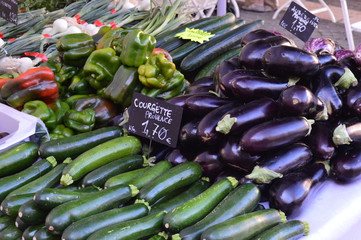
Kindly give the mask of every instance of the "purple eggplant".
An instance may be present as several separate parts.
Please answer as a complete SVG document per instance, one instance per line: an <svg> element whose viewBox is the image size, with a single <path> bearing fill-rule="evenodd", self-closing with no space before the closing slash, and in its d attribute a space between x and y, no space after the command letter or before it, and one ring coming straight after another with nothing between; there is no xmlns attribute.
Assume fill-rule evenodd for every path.
<svg viewBox="0 0 361 240"><path fill-rule="evenodd" d="M238 171L235 170L231 168L224 167L223 171L222 171L218 174L214 180L214 182L215 182L220 179L228 177L233 177L238 180L239 180L243 179L246 173L245 173Z"/></svg>
<svg viewBox="0 0 361 240"><path fill-rule="evenodd" d="M357 63L356 56L354 55L344 56L341 60L338 61L339 63L342 67L350 69L353 74L354 74L357 79L360 79L361 77L361 66Z"/></svg>
<svg viewBox="0 0 361 240"><path fill-rule="evenodd" d="M355 60L359 67L361 67L361 43L357 45L354 51Z"/></svg>
<svg viewBox="0 0 361 240"><path fill-rule="evenodd" d="M200 121L199 119L193 119L182 126L180 130L179 141L179 143L182 147L187 148L192 148L195 146L199 145L200 142L197 135L197 127Z"/></svg>
<svg viewBox="0 0 361 240"><path fill-rule="evenodd" d="M251 42L259 39L263 39L276 36L276 34L267 30L263 29L257 29L255 30L250 32L244 35L241 39L241 43L243 46Z"/></svg>
<svg viewBox="0 0 361 240"><path fill-rule="evenodd" d="M278 100L281 106L282 115L289 116L304 116L308 118L313 118L317 120L322 119L326 120L328 116L323 115L325 108L324 104L319 98L314 95L310 89L302 85L295 85L289 87L282 91Z"/></svg>
<svg viewBox="0 0 361 240"><path fill-rule="evenodd" d="M358 82L355 76L351 71L350 69L346 68L336 65L328 65L322 67L320 73L320 78L325 78L329 79L336 88L341 91L345 91L351 87L353 87L357 86Z"/></svg>
<svg viewBox="0 0 361 240"><path fill-rule="evenodd" d="M247 152L252 153L259 154L263 152L275 150L279 148L296 142L302 139L308 135L311 131L311 126L314 122L314 120L309 120L303 117L283 117L285 118L280 118L261 123L252 127L244 133L240 140L240 144L242 148Z"/></svg>
<svg viewBox="0 0 361 240"><path fill-rule="evenodd" d="M303 49L310 53L321 54L326 53L330 54L334 54L336 45L334 41L332 39L326 38L312 38L305 42Z"/></svg>
<svg viewBox="0 0 361 240"><path fill-rule="evenodd" d="M269 183L276 178L280 178L284 175L294 170L311 162L313 158L313 155L311 150L306 144L302 143L295 143L290 145L283 149L269 153L264 154L259 161L259 164L254 168L250 174L246 175L246 178L250 179L259 184Z"/></svg>
<svg viewBox="0 0 361 240"><path fill-rule="evenodd" d="M263 97L269 97L275 99L277 99L282 91L287 88L289 83L288 80L281 79L277 79L264 77L251 76L247 77L236 78L231 82L232 90L233 94L237 100L244 102L248 102L255 99Z"/></svg>
<svg viewBox="0 0 361 240"><path fill-rule="evenodd" d="M185 104L186 109L187 107L187 111L194 116L203 116L215 109L231 102L231 100L227 98L219 97L214 94L210 94L206 93L207 94L198 94L190 97L186 99Z"/></svg>
<svg viewBox="0 0 361 240"><path fill-rule="evenodd" d="M175 148L167 154L164 160L170 162L174 166L178 165L182 163L187 162L190 160L183 155L185 154L182 154L179 148Z"/></svg>
<svg viewBox="0 0 361 240"><path fill-rule="evenodd" d="M195 162L199 163L203 170L203 171L204 176L214 179L218 174L222 172L224 166L222 162L219 160L218 151L207 150L198 154L193 160Z"/></svg>
<svg viewBox="0 0 361 240"><path fill-rule="evenodd" d="M262 58L263 68L266 73L272 76L281 77L297 77L301 78L306 77L312 77L316 75L319 71L320 67L320 63L318 58L316 54L312 54L306 51L296 47L292 46L279 45L268 48L265 52Z"/></svg>
<svg viewBox="0 0 361 240"><path fill-rule="evenodd" d="M331 173L332 177L339 181L344 182L348 182L356 180L360 178L361 174L361 149L360 147L356 147L354 148L340 149L335 156L331 159L330 163L331 167Z"/></svg>
<svg viewBox="0 0 361 240"><path fill-rule="evenodd" d="M334 56L335 56L338 62L342 60L345 57L350 56L354 56L354 52L352 50L344 49L339 49L334 52Z"/></svg>
<svg viewBox="0 0 361 240"><path fill-rule="evenodd" d="M185 100L189 97L194 95L192 94L186 94L182 95L179 95L175 97L168 100L167 101L167 102L184 108L185 104Z"/></svg>
<svg viewBox="0 0 361 240"><path fill-rule="evenodd" d="M351 108L351 112L352 111L354 115L360 118L361 118L361 98L359 98L352 104Z"/></svg>
<svg viewBox="0 0 361 240"><path fill-rule="evenodd" d="M335 145L346 145L351 144L361 146L361 122L358 118L354 118L339 124L333 131L332 140L333 141Z"/></svg>
<svg viewBox="0 0 361 240"><path fill-rule="evenodd" d="M332 128L333 130L331 123L327 121L316 121L312 126L312 130L310 134L307 138L306 141L308 145L311 149L316 159L327 160L329 160L335 153L335 149L336 151L335 145L332 140Z"/></svg>
<svg viewBox="0 0 361 240"><path fill-rule="evenodd" d="M326 163L316 162L307 165L293 172L287 174L281 178L275 179L271 184L269 190L269 201L270 207L283 211L286 215L290 215L300 207L310 192L310 190L318 184L326 180L328 176L328 173Z"/></svg>
<svg viewBox="0 0 361 240"><path fill-rule="evenodd" d="M205 77L203 77L198 79L190 84L190 86L214 86L214 82L213 77L207 76Z"/></svg>
<svg viewBox="0 0 361 240"><path fill-rule="evenodd" d="M350 109L352 109L352 106L356 101L357 100L361 98L361 83L360 83L354 87L351 87L346 93L345 101L345 105Z"/></svg>
<svg viewBox="0 0 361 240"><path fill-rule="evenodd" d="M215 87L213 86L199 86L195 85L197 86L191 86L187 88L186 93L187 94L193 94L204 93L208 93L210 91L215 91Z"/></svg>
<svg viewBox="0 0 361 240"><path fill-rule="evenodd" d="M320 53L322 54L317 54L318 60L319 58L320 64L321 66L337 64L337 59L333 54L325 53Z"/></svg>
<svg viewBox="0 0 361 240"><path fill-rule="evenodd" d="M232 59L222 61L216 68L213 75L213 79L215 83L215 91L218 92L222 93L220 90L220 82L223 77L224 76L233 71L241 69L240 63L239 62L238 57L233 57L235 58L230 58Z"/></svg>
<svg viewBox="0 0 361 240"><path fill-rule="evenodd" d="M247 129L257 124L270 120L274 118L278 115L279 109L279 104L274 100L270 98L259 98L261 99L254 100L243 105L238 106L226 112L222 118L223 122L220 122L217 127L217 131L220 131L225 134L238 135L242 133Z"/></svg>
<svg viewBox="0 0 361 240"><path fill-rule="evenodd" d="M280 45L284 45L291 46L292 44L287 38L280 36L273 36L275 37L271 37L264 39L255 40L245 45L240 52L239 56L239 60L242 66L243 66L248 69L262 69L263 65L262 64L262 58L264 54L270 47Z"/></svg>
<svg viewBox="0 0 361 240"><path fill-rule="evenodd" d="M241 172L250 173L256 165L258 160L260 159L260 155L252 155L242 150L241 146L239 144L239 137L236 137L232 136L227 139L224 143L219 152L219 155L222 162L227 165L231 168Z"/></svg>

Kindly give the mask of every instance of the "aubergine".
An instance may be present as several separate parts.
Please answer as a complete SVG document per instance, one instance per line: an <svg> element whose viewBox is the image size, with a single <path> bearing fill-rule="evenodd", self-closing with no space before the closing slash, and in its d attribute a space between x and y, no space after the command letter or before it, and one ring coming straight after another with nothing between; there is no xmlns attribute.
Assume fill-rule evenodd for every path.
<svg viewBox="0 0 361 240"><path fill-rule="evenodd" d="M352 104L351 109L352 113L356 116L360 118L361 118L361 98L358 99Z"/></svg>
<svg viewBox="0 0 361 240"><path fill-rule="evenodd" d="M338 150L336 155L332 158L330 162L331 168L331 176L338 181L343 182L350 182L359 179L361 175L361 147L354 147L352 148L342 148Z"/></svg>
<svg viewBox="0 0 361 240"><path fill-rule="evenodd" d="M167 154L164 160L169 162L172 163L173 166L175 166L189 161L181 152L179 148L175 148Z"/></svg>
<svg viewBox="0 0 361 240"><path fill-rule="evenodd" d="M269 153L264 154L259 161L259 164L255 167L251 173L245 176L247 178L258 184L269 183L276 178L280 178L284 175L311 162L313 158L313 155L311 150L306 144L302 143L294 143L280 150Z"/></svg>
<svg viewBox="0 0 361 240"><path fill-rule="evenodd" d="M329 160L335 153L336 149L335 145L332 140L332 130L333 128L331 123L327 121L316 121L312 126L312 130L310 134L306 139L306 142L311 149L312 152L316 159L325 160Z"/></svg>
<svg viewBox="0 0 361 240"><path fill-rule="evenodd" d="M263 67L262 58L264 54L270 47L274 46L283 45L292 46L292 43L286 38L282 36L277 35L275 36L267 38L255 40L245 45L240 52L239 56L239 60L242 66L243 66L248 69L262 69Z"/></svg>
<svg viewBox="0 0 361 240"><path fill-rule="evenodd" d="M210 91L215 91L215 87L213 86L208 86L194 85L196 86L191 86L187 88L186 93L187 94L193 94L204 93L208 93Z"/></svg>
<svg viewBox="0 0 361 240"><path fill-rule="evenodd" d="M254 100L243 105L238 106L226 112L218 125L216 130L221 132L225 134L238 135L242 133L247 129L257 124L270 120L274 118L278 115L279 109L279 104L274 100L270 98L259 98L261 99Z"/></svg>
<svg viewBox="0 0 361 240"><path fill-rule="evenodd" d="M361 98L361 83L360 83L355 86L350 88L345 95L344 104L350 109L352 109L353 104L359 99Z"/></svg>
<svg viewBox="0 0 361 240"><path fill-rule="evenodd" d="M225 167L216 177L214 181L215 182L219 180L220 179L229 177L233 177L238 180L239 180L243 179L246 174L245 172L242 172L234 170L235 169Z"/></svg>
<svg viewBox="0 0 361 240"><path fill-rule="evenodd" d="M282 91L279 97L278 101L280 104L282 112L282 115L289 116L304 116L308 118L313 118L317 120L326 120L328 116L324 111L326 107L320 99L314 95L312 91L308 88L302 85L295 85L289 87Z"/></svg>
<svg viewBox="0 0 361 240"><path fill-rule="evenodd" d="M269 75L279 77L284 77L291 78L296 77L300 78L307 77L312 77L316 75L319 71L320 67L320 63L318 58L316 54L312 54L306 51L296 47L292 46L281 45L277 45L269 48L266 50L262 58L262 65L265 72Z"/></svg>
<svg viewBox="0 0 361 240"><path fill-rule="evenodd" d="M343 67L348 67L346 68L350 69L357 79L360 79L361 77L361 68L358 64L356 60L356 58L354 54L348 56L346 56L339 60L338 63Z"/></svg>
<svg viewBox="0 0 361 240"><path fill-rule="evenodd" d="M299 141L306 137L311 131L311 126L315 121L311 119L309 120L303 117L284 117L275 119L265 122L259 124L252 127L244 133L240 140L240 144L242 148L247 152L255 154L259 154L263 152L275 150L279 148Z"/></svg>
<svg viewBox="0 0 361 240"><path fill-rule="evenodd" d="M241 45L243 46L251 42L259 39L263 39L276 36L276 34L267 30L263 29L257 29L248 33L241 38Z"/></svg>
<svg viewBox="0 0 361 240"><path fill-rule="evenodd" d="M252 155L242 150L241 146L239 144L239 137L235 136L230 136L224 143L220 149L219 152L220 159L224 164L233 169L244 173L250 173L257 164L261 156L259 155Z"/></svg>
<svg viewBox="0 0 361 240"><path fill-rule="evenodd" d="M207 76L200 78L195 81L194 81L189 85L192 86L214 86L214 82L213 77Z"/></svg>
<svg viewBox="0 0 361 240"><path fill-rule="evenodd" d="M190 97L186 99L185 104L185 106L188 112L194 116L198 116L201 117L205 115L211 111L219 107L229 103L231 102L231 100L227 98L219 97L217 95L213 94L206 93L204 94L198 94Z"/></svg>
<svg viewBox="0 0 361 240"><path fill-rule="evenodd" d="M320 77L329 79L331 82L337 89L345 91L351 87L355 87L358 83L357 79L351 71L350 69L342 67L338 65L328 65L322 67L320 73Z"/></svg>
<svg viewBox="0 0 361 240"><path fill-rule="evenodd" d="M233 57L235 58L230 58L232 59L222 61L216 68L213 75L213 79L215 84L215 91L218 92L222 93L219 88L221 79L226 75L231 72L241 69L241 66L239 62L238 57Z"/></svg>
<svg viewBox="0 0 361 240"><path fill-rule="evenodd" d="M200 144L200 142L197 135L197 127L200 121L199 119L193 119L183 125L180 130L179 139L179 144L184 148L192 148L195 146L199 146Z"/></svg>
<svg viewBox="0 0 361 240"><path fill-rule="evenodd" d="M321 54L317 54L317 56L319 60L321 66L337 64L337 59L333 54L327 53L319 53Z"/></svg>
<svg viewBox="0 0 361 240"><path fill-rule="evenodd" d="M307 165L295 171L289 173L280 178L275 179L270 185L269 190L269 203L270 207L283 211L286 215L290 215L300 207L310 192L310 190L320 183L326 180L328 176L327 165L325 162L315 162Z"/></svg>
<svg viewBox="0 0 361 240"><path fill-rule="evenodd" d="M195 162L199 163L202 168L204 176L211 178L209 179L213 179L220 173L221 173L224 167L223 163L219 160L219 156L218 151L211 150L207 150L198 154L193 160Z"/></svg>
<svg viewBox="0 0 361 240"><path fill-rule="evenodd" d="M357 118L353 118L338 124L336 128L333 131L332 140L335 145L346 145L350 144L354 145L361 146L361 121Z"/></svg>

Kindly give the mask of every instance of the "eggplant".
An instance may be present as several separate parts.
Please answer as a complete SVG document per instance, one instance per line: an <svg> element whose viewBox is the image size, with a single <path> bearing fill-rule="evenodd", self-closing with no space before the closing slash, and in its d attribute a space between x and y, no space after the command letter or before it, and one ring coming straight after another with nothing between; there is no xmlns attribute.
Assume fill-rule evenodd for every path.
<svg viewBox="0 0 361 240"><path fill-rule="evenodd" d="M220 179L229 177L233 177L238 180L244 179L245 173L240 172L230 168L224 167L223 171L222 171L218 174L214 180L214 182L218 181Z"/></svg>
<svg viewBox="0 0 361 240"><path fill-rule="evenodd" d="M263 29L256 29L244 35L241 39L241 45L243 46L251 42L259 39L263 39L276 36L276 34L267 30Z"/></svg>
<svg viewBox="0 0 361 240"><path fill-rule="evenodd" d="M215 91L215 86L211 85L213 86L208 86L194 85L196 86L191 86L187 88L186 93L189 94L208 93L210 91Z"/></svg>
<svg viewBox="0 0 361 240"><path fill-rule="evenodd" d="M238 106L226 112L223 117L224 121L220 122L217 126L217 130L225 134L238 135L242 133L247 129L257 124L270 120L274 118L278 115L279 109L279 104L274 100L270 98L259 98L261 99L254 100L243 105Z"/></svg>
<svg viewBox="0 0 361 240"><path fill-rule="evenodd" d="M240 140L240 144L242 148L247 152L252 153L259 154L263 152L275 150L278 148L294 143L302 139L308 135L311 131L311 126L314 122L314 120L309 120L303 117L282 117L284 118L279 118L262 123L259 124L252 127L244 133Z"/></svg>
<svg viewBox="0 0 361 240"><path fill-rule="evenodd" d="M288 87L288 80L281 79L277 79L265 77L249 76L251 77L245 77L235 78L231 83L232 88L232 92L236 99L243 102L248 102L255 99L263 97L269 97L275 99L277 99L282 91Z"/></svg>
<svg viewBox="0 0 361 240"><path fill-rule="evenodd" d="M359 117L360 119L361 117L361 98L360 98L356 100L351 107L351 109L355 116Z"/></svg>
<svg viewBox="0 0 361 240"><path fill-rule="evenodd" d="M328 176L327 166L325 162L315 162L307 165L295 171L289 173L285 175L281 178L276 179L270 184L269 191L269 204L271 208L274 208L282 211L288 216L290 215L300 207L310 192L310 190L318 184L326 180Z"/></svg>
<svg viewBox="0 0 361 240"><path fill-rule="evenodd" d="M320 73L320 77L329 79L334 86L339 90L346 90L350 88L350 87L354 87L357 86L358 82L356 78L352 72L347 68L342 67L337 65L328 65L322 67Z"/></svg>
<svg viewBox="0 0 361 240"><path fill-rule="evenodd" d="M180 130L179 141L179 143L182 147L187 148L191 148L195 146L199 146L200 142L197 135L197 127L200 121L199 119L193 119L182 126Z"/></svg>
<svg viewBox="0 0 361 240"><path fill-rule="evenodd" d="M332 140L332 130L333 128L330 122L326 121L316 121L312 126L312 130L310 134L306 139L306 142L311 149L316 159L327 160L329 160L335 153L336 148L335 145Z"/></svg>
<svg viewBox="0 0 361 240"><path fill-rule="evenodd" d="M311 38L305 42L303 49L310 53L321 54L327 53L328 54L334 54L336 45L334 41L332 39L326 38Z"/></svg>
<svg viewBox="0 0 361 240"><path fill-rule="evenodd" d="M195 162L199 163L202 168L204 176L211 178L212 180L216 178L216 176L222 172L224 166L222 162L219 159L218 152L213 150L207 150L198 154L193 160Z"/></svg>
<svg viewBox="0 0 361 240"><path fill-rule="evenodd" d="M264 71L269 75L279 77L294 77L298 78L311 77L315 76L319 72L320 66L320 62L316 54L312 54L302 49L293 46L279 45L268 48L263 55L262 59L263 67Z"/></svg>
<svg viewBox="0 0 361 240"><path fill-rule="evenodd" d="M323 114L326 107L320 99L314 95L310 89L302 85L295 85L289 87L282 91L279 97L278 102L280 103L282 115L287 116L304 116L308 118L313 118L317 120L321 119L326 120L328 115Z"/></svg>
<svg viewBox="0 0 361 240"><path fill-rule="evenodd" d="M361 146L361 122L358 118L354 118L344 122L344 123L337 124L339 125L333 130L332 140L335 145L346 145L351 144Z"/></svg>
<svg viewBox="0 0 361 240"><path fill-rule="evenodd" d="M215 109L231 102L231 100L227 98L219 97L214 94L210 94L206 93L207 94L198 94L190 97L186 99L185 104L188 112L193 115L196 116L203 116Z"/></svg>
<svg viewBox="0 0 361 240"><path fill-rule="evenodd" d="M250 173L257 164L259 159L260 159L260 155L252 155L244 151L239 144L239 137L233 136L231 136L225 141L220 150L219 153L220 158L222 162L231 168L237 171L239 171L245 173Z"/></svg>
<svg viewBox="0 0 361 240"><path fill-rule="evenodd" d="M350 109L352 109L353 104L359 99L361 98L361 83L360 83L355 86L356 87L351 87L346 93L344 102L346 106Z"/></svg>
<svg viewBox="0 0 361 240"><path fill-rule="evenodd" d="M330 65L338 64L337 63L337 59L333 54L325 53L320 53L322 54L317 54L317 56L319 60L321 66Z"/></svg>
<svg viewBox="0 0 361 240"><path fill-rule="evenodd" d="M222 61L216 68L214 73L213 76L215 84L215 90L218 94L218 92L223 93L221 92L220 91L220 82L223 77L224 76L233 71L241 69L241 68L238 57L234 57L233 59L227 60Z"/></svg>
<svg viewBox="0 0 361 240"><path fill-rule="evenodd" d="M341 66L345 68L345 67L351 70L351 71L355 76L358 80L359 79L361 78L361 67L357 62L356 57L353 53L353 55L346 56L342 58L342 59L338 61Z"/></svg>
<svg viewBox="0 0 361 240"><path fill-rule="evenodd" d="M181 152L179 148L175 148L167 154L165 158L165 161L171 162L173 166L175 166L189 161L189 159L184 156Z"/></svg>
<svg viewBox="0 0 361 240"><path fill-rule="evenodd" d="M338 181L343 182L350 182L359 179L361 175L361 148L359 147L354 147L356 148L346 149L342 149L338 150L337 154L332 158L330 162L331 168L331 176Z"/></svg>
<svg viewBox="0 0 361 240"><path fill-rule="evenodd" d="M280 178L284 175L294 170L311 162L313 158L313 155L311 150L306 144L302 143L294 143L284 148L274 152L264 154L259 161L259 164L253 169L251 173L245 176L247 178L253 180L253 182L260 184L269 183L276 178Z"/></svg>
<svg viewBox="0 0 361 240"><path fill-rule="evenodd" d="M338 62L340 62L344 57L353 56L354 56L354 52L352 50L346 49L339 49L334 52L334 56L335 56Z"/></svg>
<svg viewBox="0 0 361 240"><path fill-rule="evenodd" d="M357 45L354 51L355 60L358 66L361 67L361 43Z"/></svg>
<svg viewBox="0 0 361 240"><path fill-rule="evenodd" d="M292 46L292 43L286 38L282 36L275 36L264 39L255 40L245 45L240 52L239 56L239 60L242 66L243 66L248 69L262 69L263 65L262 62L262 58L264 54L270 47L279 45L283 45Z"/></svg>
<svg viewBox="0 0 361 240"><path fill-rule="evenodd" d="M168 100L167 101L167 102L184 108L185 106L185 100L189 97L194 95L192 94L186 94L182 95L179 95L175 97Z"/></svg>
<svg viewBox="0 0 361 240"><path fill-rule="evenodd" d="M190 86L214 86L214 82L213 77L207 76L205 77L203 77L198 79L190 84Z"/></svg>

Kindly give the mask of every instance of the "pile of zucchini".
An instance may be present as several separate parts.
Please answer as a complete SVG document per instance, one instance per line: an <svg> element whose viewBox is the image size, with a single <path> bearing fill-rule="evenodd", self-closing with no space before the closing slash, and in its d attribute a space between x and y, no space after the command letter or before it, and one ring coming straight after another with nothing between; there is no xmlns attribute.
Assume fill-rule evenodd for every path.
<svg viewBox="0 0 361 240"><path fill-rule="evenodd" d="M288 239L292 237L300 237L308 232L307 224L298 220L287 221L284 213L274 209L265 209L260 203L261 194L258 187L253 183L240 184L234 177L225 177L211 183L209 179L203 177L203 169L197 162L187 162L174 166L169 161L160 161L152 163L141 155L142 143L137 137L125 135L120 127L105 127L100 129L62 139L48 141L39 146L32 142L21 143L8 149L0 154L0 165L9 172L2 171L0 181L0 240L21 239L26 240L59 239L63 240L100 239L108 240L123 239L223 239Z"/></svg>

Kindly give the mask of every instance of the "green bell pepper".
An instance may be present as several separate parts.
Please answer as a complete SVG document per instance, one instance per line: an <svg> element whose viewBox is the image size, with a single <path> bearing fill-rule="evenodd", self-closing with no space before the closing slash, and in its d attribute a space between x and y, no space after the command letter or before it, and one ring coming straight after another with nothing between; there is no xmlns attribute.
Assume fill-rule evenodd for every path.
<svg viewBox="0 0 361 240"><path fill-rule="evenodd" d="M29 101L24 104L22 111L26 113L36 117L40 119L44 122L45 125L49 130L55 128L55 127L57 123L56 115L52 109L44 102L40 100L32 100L34 101Z"/></svg>
<svg viewBox="0 0 361 240"><path fill-rule="evenodd" d="M74 135L74 131L70 128L69 128L62 124L58 124L60 125L57 125L49 135L50 135L50 139L53 140L61 138L68 137Z"/></svg>
<svg viewBox="0 0 361 240"><path fill-rule="evenodd" d="M78 66L80 67L84 65L87 59L90 55L95 49L95 43L93 39L90 35L83 33L76 33L72 34L68 34L63 36L58 40L56 44L56 48L63 63L70 66Z"/></svg>
<svg viewBox="0 0 361 240"><path fill-rule="evenodd" d="M68 111L67 112L64 118L64 124L65 126L74 130L78 132L86 132L90 131L94 128L95 122L95 111L92 109L88 108L81 111L72 110L72 109Z"/></svg>
<svg viewBox="0 0 361 240"><path fill-rule="evenodd" d="M95 93L95 89L91 87L89 83L85 78L84 71L81 71L73 77L69 86L68 87L68 91L72 94L85 94L83 95Z"/></svg>
<svg viewBox="0 0 361 240"><path fill-rule="evenodd" d="M130 67L138 67L146 62L147 58L151 55L156 43L156 39L152 35L144 33L141 29L134 29L126 34L122 40L120 57L123 64Z"/></svg>
<svg viewBox="0 0 361 240"><path fill-rule="evenodd" d="M103 88L107 86L112 80L115 73L121 64L120 58L116 55L115 51L111 48L102 48L104 49L94 50L88 58L84 66L84 73L85 77L89 83L93 88L98 90Z"/></svg>
<svg viewBox="0 0 361 240"><path fill-rule="evenodd" d="M56 121L57 123L61 123L62 122L64 117L66 113L70 108L68 104L64 101L63 101L58 98L53 101L55 102L50 103L49 106L53 111L54 112L56 117Z"/></svg>

